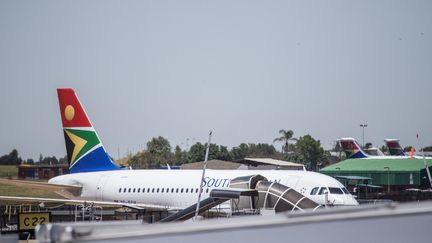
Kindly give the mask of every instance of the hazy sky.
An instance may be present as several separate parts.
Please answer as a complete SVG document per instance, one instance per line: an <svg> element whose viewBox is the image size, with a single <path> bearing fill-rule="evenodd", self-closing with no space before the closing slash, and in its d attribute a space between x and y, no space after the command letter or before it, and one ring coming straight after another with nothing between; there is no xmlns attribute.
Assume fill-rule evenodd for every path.
<svg viewBox="0 0 432 243"><path fill-rule="evenodd" d="M403 145L417 145L415 135L419 131L423 145L432 145L432 1L151 1L32 1L2 0L0 4L0 155L17 148L23 158L38 158L40 154L62 156L66 153L64 143L56 92L56 87L70 87L76 90L109 153L117 159L118 148L123 156L128 150L135 150L155 136L161 135L169 139L172 145L190 146L195 141L205 142L209 129L214 130L213 142L231 147L243 143L272 143L281 128L294 130L295 136L310 134L321 141L325 148L330 148L339 136L352 136L362 142L360 123L367 122L366 141L381 146L385 137L400 138Z"/></svg>

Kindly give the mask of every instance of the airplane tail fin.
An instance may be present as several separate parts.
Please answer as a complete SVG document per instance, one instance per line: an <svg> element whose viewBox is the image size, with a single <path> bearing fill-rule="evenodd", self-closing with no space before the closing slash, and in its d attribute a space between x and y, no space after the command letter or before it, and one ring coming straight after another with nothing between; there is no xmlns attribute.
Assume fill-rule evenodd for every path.
<svg viewBox="0 0 432 243"><path fill-rule="evenodd" d="M103 146L85 111L80 102L74 90L69 88L59 88L57 91L63 128L69 165L70 173L90 172L99 171L116 170L120 169L110 158Z"/></svg>
<svg viewBox="0 0 432 243"><path fill-rule="evenodd" d="M388 147L390 155L395 156L405 156L404 150L400 144L398 139L385 139L386 146Z"/></svg>
<svg viewBox="0 0 432 243"><path fill-rule="evenodd" d="M365 158L369 156L361 149L361 148L354 138L340 138L342 139L338 139L338 141L340 144L345 153L347 158Z"/></svg>

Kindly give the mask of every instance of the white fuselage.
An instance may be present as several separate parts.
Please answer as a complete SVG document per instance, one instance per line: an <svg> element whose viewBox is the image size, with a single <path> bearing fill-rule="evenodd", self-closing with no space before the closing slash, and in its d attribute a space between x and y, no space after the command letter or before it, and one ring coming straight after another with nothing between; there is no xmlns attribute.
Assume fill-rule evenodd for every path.
<svg viewBox="0 0 432 243"><path fill-rule="evenodd" d="M168 208L185 208L197 202L198 194L201 178L202 170L117 170L113 171L78 173L59 176L51 179L48 183L66 185L77 185L82 186L82 192L79 198L89 200L156 205ZM292 188L316 202L320 204L325 204L326 194L327 193L327 201L335 205L358 205L357 201L349 194L341 183L333 178L319 173L304 171L276 170L256 170L252 171L244 170L207 170L203 182L203 193L201 199L207 198L211 190L215 188L228 188L231 180L237 177L251 175L261 175L271 181L275 181L279 183Z"/></svg>

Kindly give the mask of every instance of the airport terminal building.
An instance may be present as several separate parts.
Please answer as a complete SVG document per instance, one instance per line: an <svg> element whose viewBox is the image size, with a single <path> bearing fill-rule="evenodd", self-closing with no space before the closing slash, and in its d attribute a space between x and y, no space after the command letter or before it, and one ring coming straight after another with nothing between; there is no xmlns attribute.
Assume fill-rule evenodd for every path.
<svg viewBox="0 0 432 243"><path fill-rule="evenodd" d="M372 179L370 184L381 186L386 189L389 187L391 191L398 191L413 188L421 189L430 188L429 182L423 159L411 158L371 159L348 159L326 167L320 170L321 173L334 177L343 176L349 176L368 177ZM430 171L432 171L432 160L425 160Z"/></svg>

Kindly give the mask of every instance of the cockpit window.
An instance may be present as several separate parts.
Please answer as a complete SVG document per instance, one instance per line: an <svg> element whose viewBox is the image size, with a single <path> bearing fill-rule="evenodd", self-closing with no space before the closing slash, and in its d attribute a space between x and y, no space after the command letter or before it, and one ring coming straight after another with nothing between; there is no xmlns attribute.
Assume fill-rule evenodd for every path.
<svg viewBox="0 0 432 243"><path fill-rule="evenodd" d="M344 187L341 188L344 193L346 194L350 194L348 190Z"/></svg>
<svg viewBox="0 0 432 243"><path fill-rule="evenodd" d="M319 192L319 195L326 194L328 193L328 191L326 187L322 187Z"/></svg>
<svg viewBox="0 0 432 243"><path fill-rule="evenodd" d="M317 192L319 188L317 187L316 187L312 189L310 194L313 195L315 195Z"/></svg>
<svg viewBox="0 0 432 243"><path fill-rule="evenodd" d="M331 195L332 194L344 194L341 188L330 187L329 190Z"/></svg>

